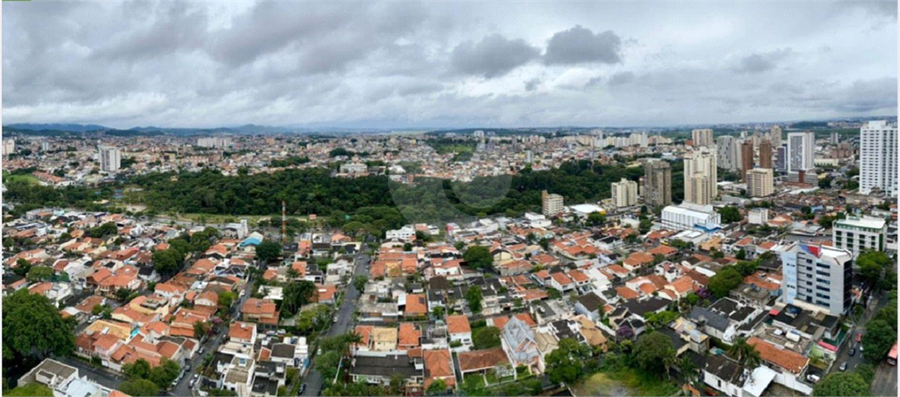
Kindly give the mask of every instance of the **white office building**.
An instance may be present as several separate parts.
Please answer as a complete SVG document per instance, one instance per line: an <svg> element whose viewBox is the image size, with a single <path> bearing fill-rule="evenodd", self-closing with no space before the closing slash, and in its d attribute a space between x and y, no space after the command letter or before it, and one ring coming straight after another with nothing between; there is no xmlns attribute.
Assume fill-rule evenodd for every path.
<svg viewBox="0 0 900 397"><path fill-rule="evenodd" d="M850 308L851 302L852 274L852 253L847 250L798 243L794 243L781 253L783 266L782 299L784 303L823 309L833 315L840 315Z"/></svg>
<svg viewBox="0 0 900 397"><path fill-rule="evenodd" d="M898 152L897 129L896 124L889 124L885 121L870 121L862 127L860 133L860 171L859 194L870 194L874 188L878 188L892 196L897 195L898 171Z"/></svg>
<svg viewBox="0 0 900 397"><path fill-rule="evenodd" d="M788 134L787 162L788 172L793 173L800 171L806 171L814 169L815 151L815 138L813 132L793 132Z"/></svg>
<svg viewBox="0 0 900 397"><path fill-rule="evenodd" d="M718 229L721 223L721 216L715 211L711 205L699 205L688 203L683 203L677 206L673 205L665 207L662 212L662 224L664 228L672 230L691 230L695 229L709 232Z"/></svg>
<svg viewBox="0 0 900 397"><path fill-rule="evenodd" d="M852 252L854 259L862 252L869 250L882 251L885 249L885 243L887 228L887 224L885 220L881 218L871 217L852 217L835 221L833 225L833 244L836 248L845 249Z"/></svg>
<svg viewBox="0 0 900 397"><path fill-rule="evenodd" d="M104 171L111 172L115 172L120 168L121 156L121 152L118 148L110 147L100 147L99 149L101 168Z"/></svg>
<svg viewBox="0 0 900 397"><path fill-rule="evenodd" d="M637 183L623 178L619 181L621 182L612 183L612 198L614 205L618 208L636 205L637 201Z"/></svg>

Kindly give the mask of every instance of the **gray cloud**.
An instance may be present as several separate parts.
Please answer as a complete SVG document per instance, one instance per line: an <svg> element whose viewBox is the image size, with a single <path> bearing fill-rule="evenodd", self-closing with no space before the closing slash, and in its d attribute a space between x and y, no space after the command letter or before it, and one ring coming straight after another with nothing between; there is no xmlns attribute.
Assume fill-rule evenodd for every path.
<svg viewBox="0 0 900 397"><path fill-rule="evenodd" d="M525 83L525 90L528 91L533 91L540 85L541 81L540 79L536 78L530 80Z"/></svg>
<svg viewBox="0 0 900 397"><path fill-rule="evenodd" d="M754 53L741 59L739 65L734 69L738 72L747 73L762 73L776 68L777 62L785 58L791 54L791 48L763 53Z"/></svg>
<svg viewBox="0 0 900 397"><path fill-rule="evenodd" d="M499 77L520 66L538 57L541 52L521 39L509 40L499 34L492 34L483 38L480 42L476 43L469 41L460 44L453 49L451 56L451 63L456 70L466 74L481 75L487 78Z"/></svg>
<svg viewBox="0 0 900 397"><path fill-rule="evenodd" d="M548 64L573 64L593 62L612 64L620 62L621 40L614 32L610 31L595 34L590 30L578 25L568 30L555 33L549 40L544 60Z"/></svg>
<svg viewBox="0 0 900 397"><path fill-rule="evenodd" d="M634 79L634 74L631 72L621 72L610 76L608 83L611 86L616 86L631 83Z"/></svg>

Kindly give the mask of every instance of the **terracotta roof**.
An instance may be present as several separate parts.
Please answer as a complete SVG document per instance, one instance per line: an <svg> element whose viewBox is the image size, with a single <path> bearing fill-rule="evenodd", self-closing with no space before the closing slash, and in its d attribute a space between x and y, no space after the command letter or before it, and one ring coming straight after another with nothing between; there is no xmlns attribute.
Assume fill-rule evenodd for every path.
<svg viewBox="0 0 900 397"><path fill-rule="evenodd" d="M623 287L616 287L617 294L624 299L628 300L632 299L636 299L640 297L639 293L627 287L621 286Z"/></svg>
<svg viewBox="0 0 900 397"><path fill-rule="evenodd" d="M468 319L465 315L451 315L447 317L447 323L448 331L452 334L471 333L471 328Z"/></svg>
<svg viewBox="0 0 900 397"><path fill-rule="evenodd" d="M803 368L807 366L809 359L798 353L786 349L782 349L770 343L756 337L751 337L747 342L755 347L759 352L762 359L788 370L795 374L799 374Z"/></svg>
<svg viewBox="0 0 900 397"><path fill-rule="evenodd" d="M449 350L427 350L422 352L425 367L426 385L437 379L443 379L448 386L455 384L455 376L450 364L451 360L451 355Z"/></svg>
<svg viewBox="0 0 900 397"><path fill-rule="evenodd" d="M680 278L673 281L670 285L674 291L680 295L681 294L686 293L692 290L693 281L689 276L684 276Z"/></svg>
<svg viewBox="0 0 900 397"><path fill-rule="evenodd" d="M507 356L501 347L465 352L459 352L457 356L461 372L465 372L493 368L504 363L509 363Z"/></svg>
<svg viewBox="0 0 900 397"><path fill-rule="evenodd" d="M405 315L423 315L427 313L426 298L424 294L409 294L406 296Z"/></svg>
<svg viewBox="0 0 900 397"><path fill-rule="evenodd" d="M410 323L401 323L399 327L399 340L398 344L401 348L404 347L415 347L419 346L419 340L421 336L421 332L417 330L414 324Z"/></svg>
<svg viewBox="0 0 900 397"><path fill-rule="evenodd" d="M252 323L240 322L233 322L230 327L228 334L229 338L233 338L245 340L249 340L252 338L253 332L256 327L256 325Z"/></svg>
<svg viewBox="0 0 900 397"><path fill-rule="evenodd" d="M575 282L580 283L589 281L590 279L589 277L579 270L575 269L577 270L570 270L569 275Z"/></svg>
<svg viewBox="0 0 900 397"><path fill-rule="evenodd" d="M361 340L360 344L364 346L368 346L369 342L370 336L374 328L373 326L357 326L355 329L356 333L361 336Z"/></svg>
<svg viewBox="0 0 900 397"><path fill-rule="evenodd" d="M572 281L569 277L564 274L566 273L553 273L552 276L555 281L559 284L564 286L572 283Z"/></svg>
<svg viewBox="0 0 900 397"><path fill-rule="evenodd" d="M662 255L667 256L672 255L678 252L678 250L672 247L665 245L660 245L648 251L649 254L654 255Z"/></svg>

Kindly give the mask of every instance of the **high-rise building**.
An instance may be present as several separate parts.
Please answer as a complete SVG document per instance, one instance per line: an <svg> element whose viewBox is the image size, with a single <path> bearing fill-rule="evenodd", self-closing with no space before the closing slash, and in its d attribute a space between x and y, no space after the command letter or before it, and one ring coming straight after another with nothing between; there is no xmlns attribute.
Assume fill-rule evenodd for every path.
<svg viewBox="0 0 900 397"><path fill-rule="evenodd" d="M15 153L15 141L12 137L8 139L3 139L2 144L3 142L2 151L2 155L5 156Z"/></svg>
<svg viewBox="0 0 900 397"><path fill-rule="evenodd" d="M692 132L692 136L693 146L695 147L714 146L713 135L713 129L694 129Z"/></svg>
<svg viewBox="0 0 900 397"><path fill-rule="evenodd" d="M774 181L773 170L770 168L758 168L747 171L745 176L747 181L747 193L752 197L765 197L774 193Z"/></svg>
<svg viewBox="0 0 900 397"><path fill-rule="evenodd" d="M699 205L707 205L711 204L712 200L710 196L710 189L712 189L711 182L708 176L701 173L695 173L690 178L690 183L685 183L685 196L684 201Z"/></svg>
<svg viewBox="0 0 900 397"><path fill-rule="evenodd" d="M684 159L684 186L685 196L684 201L697 204L710 203L717 197L717 181L716 152L710 148L704 147L700 147L687 154ZM709 189L694 189L692 185L695 180L701 180L694 177L699 174L707 178ZM706 197L695 196L694 194L700 192L704 193Z"/></svg>
<svg viewBox="0 0 900 397"><path fill-rule="evenodd" d="M814 132L793 132L788 134L787 169L788 173L796 173L799 171L806 171L814 169L814 163L815 143Z"/></svg>
<svg viewBox="0 0 900 397"><path fill-rule="evenodd" d="M748 139L741 144L740 158L741 156L741 171L742 179L746 184L747 178L747 172L753 169L754 161L753 149L753 145L752 140Z"/></svg>
<svg viewBox="0 0 900 397"><path fill-rule="evenodd" d="M637 203L637 192L638 188L636 182L622 178L620 182L612 183L612 200L617 208L633 206Z"/></svg>
<svg viewBox="0 0 900 397"><path fill-rule="evenodd" d="M897 195L898 172L898 151L897 124L889 124L885 121L870 121L861 127L860 138L860 170L859 193L864 194L870 194L874 188L878 188L892 196Z"/></svg>
<svg viewBox="0 0 900 397"><path fill-rule="evenodd" d="M201 147L216 148L226 148L232 145L231 138L225 137L206 137L204 138L198 138L197 145ZM274 140L270 144L274 144Z"/></svg>
<svg viewBox="0 0 900 397"><path fill-rule="evenodd" d="M852 274L852 253L847 250L833 248L825 246L817 246L799 243L794 243L780 254L783 264L782 301L786 303L800 306L809 305L827 310L831 315L841 315L849 309L851 304Z"/></svg>
<svg viewBox="0 0 900 397"><path fill-rule="evenodd" d="M43 140L45 141L41 141L40 146L41 144L41 151L43 152L47 152L49 151L51 147L50 142Z"/></svg>
<svg viewBox="0 0 900 397"><path fill-rule="evenodd" d="M780 173L787 173L787 143L782 143L781 145L776 147L776 157L775 170Z"/></svg>
<svg viewBox="0 0 900 397"><path fill-rule="evenodd" d="M773 167L772 157L773 153L773 148L772 143L769 139L765 139L760 142L758 149L759 163L759 168L765 168L772 169Z"/></svg>
<svg viewBox="0 0 900 397"><path fill-rule="evenodd" d="M849 218L835 221L833 225L833 245L837 248L849 250L855 258L862 252L868 250L883 251L885 248L885 243L887 228L887 224L885 220L881 218L871 217L851 217Z"/></svg>
<svg viewBox="0 0 900 397"><path fill-rule="evenodd" d="M772 143L774 148L780 147L782 143L782 130L780 126L776 125L771 128L769 134L769 139Z"/></svg>
<svg viewBox="0 0 900 397"><path fill-rule="evenodd" d="M655 160L646 164L645 169L644 202L652 206L666 206L672 203L671 192L671 168L668 162L661 160Z"/></svg>
<svg viewBox="0 0 900 397"><path fill-rule="evenodd" d="M840 134L837 132L832 132L830 135L829 142L834 145L837 145L840 141Z"/></svg>
<svg viewBox="0 0 900 397"><path fill-rule="evenodd" d="M99 149L101 168L104 171L113 172L118 170L120 166L121 157L121 153L118 148L110 147L100 147Z"/></svg>
<svg viewBox="0 0 900 397"><path fill-rule="evenodd" d="M735 171L737 168L737 161L738 155L736 151L735 138L732 136L724 135L716 138L717 148L717 166L720 168L731 171Z"/></svg>
<svg viewBox="0 0 900 397"><path fill-rule="evenodd" d="M532 164L534 160L534 155L532 150L526 150L525 153L525 160L526 164Z"/></svg>
<svg viewBox="0 0 900 397"><path fill-rule="evenodd" d="M542 191L542 213L547 216L551 216L556 214L562 211L564 206L563 199L562 195L556 194L550 194L546 191Z"/></svg>

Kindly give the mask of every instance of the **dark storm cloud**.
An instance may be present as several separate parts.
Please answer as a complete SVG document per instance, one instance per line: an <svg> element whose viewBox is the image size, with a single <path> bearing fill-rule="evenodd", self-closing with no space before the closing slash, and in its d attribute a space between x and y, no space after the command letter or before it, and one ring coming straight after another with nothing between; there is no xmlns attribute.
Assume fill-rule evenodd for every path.
<svg viewBox="0 0 900 397"><path fill-rule="evenodd" d="M510 71L538 57L541 52L521 39L509 40L499 34L492 34L483 38L480 42L476 43L469 41L460 44L453 49L451 56L451 62L455 70L462 73L476 75L481 75L487 78L492 78L504 75Z"/></svg>
<svg viewBox="0 0 900 397"><path fill-rule="evenodd" d="M544 60L548 64L575 64L593 62L612 64L620 62L621 38L611 31L595 34L589 29L578 25L568 30L555 33L549 40Z"/></svg>
<svg viewBox="0 0 900 397"><path fill-rule="evenodd" d="M735 69L736 71L746 73L759 73L771 70L777 67L777 62L787 57L791 52L791 48L763 53L755 53L741 59L740 63Z"/></svg>

